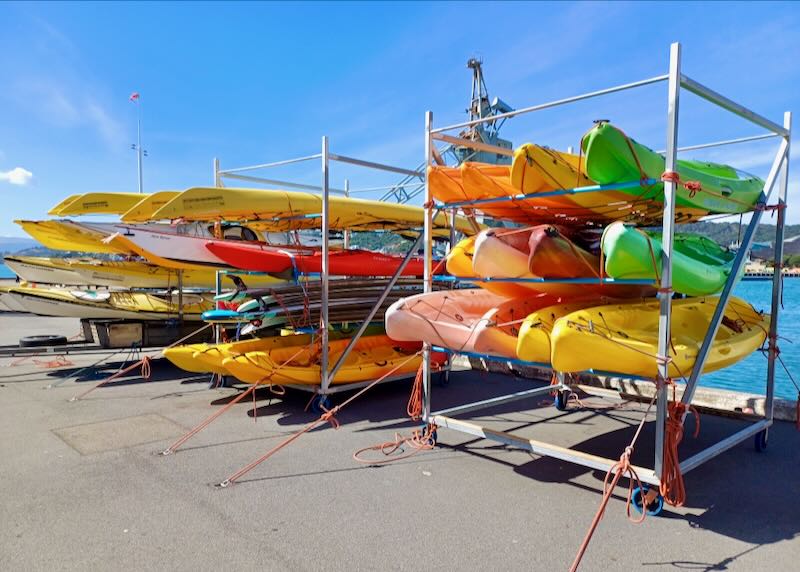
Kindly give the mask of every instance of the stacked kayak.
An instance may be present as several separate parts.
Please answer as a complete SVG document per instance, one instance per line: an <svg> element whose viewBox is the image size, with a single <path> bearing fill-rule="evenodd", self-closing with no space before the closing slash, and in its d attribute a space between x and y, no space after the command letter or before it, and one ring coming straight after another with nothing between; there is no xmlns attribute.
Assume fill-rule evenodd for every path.
<svg viewBox="0 0 800 572"><path fill-rule="evenodd" d="M257 384L316 385L320 383L320 349L317 344L309 344L307 340L294 340L290 335L286 341L282 339L276 344L272 339L260 340L261 345L243 353L224 358L222 366L232 375L243 382ZM421 361L419 352L421 344L398 342L385 335L373 335L360 338L332 380L332 384L356 383L373 380L391 372L398 377L411 374L419 368ZM329 363L335 363L349 343L348 338L329 342Z"/></svg>
<svg viewBox="0 0 800 572"><path fill-rule="evenodd" d="M475 239L472 261L473 272L478 276L488 279L523 279L515 285L540 293L546 293L557 296L583 296L590 295L621 297L640 297L653 293L652 287L639 285L619 285L602 281L600 261L599 257L580 244L577 237L570 238L564 228L552 225L539 225L532 227L517 229L491 229L481 232ZM571 280L580 279L581 283L560 282L557 280Z"/></svg>
<svg viewBox="0 0 800 572"><path fill-rule="evenodd" d="M68 258L21 256L5 256L4 263L23 280L31 283L76 286L103 286L119 288L150 289L162 289L176 287L178 283L177 271L142 261L128 260L106 260L90 258ZM203 268L192 268L183 270L182 282L183 288L214 289L216 282L216 275L214 271ZM248 278L248 282L258 287L281 283L279 279L269 276L253 276Z"/></svg>
<svg viewBox="0 0 800 572"><path fill-rule="evenodd" d="M593 307L570 313L556 321L551 331L553 367L559 371L574 372L588 370L617 372L646 377L655 377L657 373L659 302L654 300L636 304L619 304ZM738 362L754 352L764 343L769 326L769 318L753 309L747 302L733 296L726 307L724 318L715 337L703 372L711 372ZM672 333L669 354L670 377L687 376L691 371L719 299L714 297L680 299L673 301L672 318Z"/></svg>
<svg viewBox="0 0 800 572"><path fill-rule="evenodd" d="M678 182L676 222L688 222L709 215L752 211L761 194L764 182L727 165L679 159L675 174L665 174L665 158L628 137L605 120L595 125L582 139L580 156L528 143L516 149L511 166L465 163L457 167L431 166L428 171L430 191L443 209L456 205L467 214L489 216L506 225L487 228L458 242L446 256L446 270L462 288L415 295L395 302L386 312L386 334L408 342L419 341L461 352L548 366L563 372L604 372L652 378L656 376L659 317L658 291L664 255L660 231L649 228L662 223L664 176ZM681 298L673 301L670 376L689 375L709 327L723 287L730 281L736 255L706 237L677 232L672 253L672 288ZM735 297L729 301L703 371L712 371L734 364L756 351L766 338L770 318Z"/></svg>
<svg viewBox="0 0 800 572"><path fill-rule="evenodd" d="M663 185L660 181L665 169L665 160L663 156L629 138L624 132L607 122L600 122L583 136L581 144L586 157L586 174L598 184L609 185L649 178L658 181L652 185L620 190L638 203L662 203ZM757 177L742 174L731 166L713 163L678 159L677 173L681 182L678 186L676 196L676 218L682 222L713 213L740 213L752 210L764 187L764 181Z"/></svg>
<svg viewBox="0 0 800 572"><path fill-rule="evenodd" d="M178 317L181 309L178 304L177 294L167 295L159 295L142 292L110 291L103 292L59 289L55 288L34 288L26 286L2 287L3 303L9 308L44 316L71 317L90 319L102 319L107 318L145 320L161 320ZM209 295L183 294L183 316L185 320L199 321L203 312L208 310L214 305Z"/></svg>
<svg viewBox="0 0 800 572"><path fill-rule="evenodd" d="M322 269L321 249L287 249L263 244L216 240L209 240L205 245L209 251L232 267L252 271L279 273L293 270L302 273L320 273ZM340 276L390 276L398 269L403 257L396 255L389 255L365 250L354 249L350 250L333 250L329 252L329 274ZM410 260L402 272L402 276L423 276L423 259L416 257Z"/></svg>
<svg viewBox="0 0 800 572"><path fill-rule="evenodd" d="M705 296L712 295L721 291L730 274L735 254L723 248L712 240L698 235L678 234L674 237L673 270L673 291L691 296ZM646 231L617 221L608 226L603 233L601 244L605 260L604 268L607 275L615 278L626 279L658 279L661 272L663 254L660 233Z"/></svg>

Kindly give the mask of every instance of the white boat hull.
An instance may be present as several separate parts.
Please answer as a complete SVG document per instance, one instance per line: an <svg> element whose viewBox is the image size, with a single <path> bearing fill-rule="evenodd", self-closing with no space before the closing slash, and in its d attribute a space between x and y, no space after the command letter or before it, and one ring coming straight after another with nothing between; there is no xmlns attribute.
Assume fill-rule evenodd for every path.
<svg viewBox="0 0 800 572"><path fill-rule="evenodd" d="M49 267L11 259L5 259L4 264L22 279L28 282L33 283L64 285L77 285L94 284L87 282L81 274L73 270Z"/></svg>
<svg viewBox="0 0 800 572"><path fill-rule="evenodd" d="M177 318L177 313L137 311L124 310L104 303L62 300L27 293L15 292L10 292L5 295L14 306L20 307L26 312L42 316L78 318L83 319L122 319L145 320L163 320L171 318ZM200 320L199 314L184 314L184 320Z"/></svg>

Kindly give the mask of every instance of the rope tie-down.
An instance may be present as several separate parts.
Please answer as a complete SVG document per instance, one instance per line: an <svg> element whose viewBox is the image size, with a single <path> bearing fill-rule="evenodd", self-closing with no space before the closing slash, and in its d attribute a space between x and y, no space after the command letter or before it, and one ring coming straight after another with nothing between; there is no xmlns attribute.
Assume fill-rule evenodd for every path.
<svg viewBox="0 0 800 572"><path fill-rule="evenodd" d="M277 395L281 395L286 392L282 387L273 385L270 381L274 375L289 364L302 353L307 350L307 346L303 346L290 357L271 371L268 375L254 383L221 408L206 418L158 454L165 456L173 454L184 444L194 436L207 427L215 420L221 416L246 397L252 394L254 402L253 401L254 420L256 415L257 410L255 402L255 393L258 388L266 385ZM276 387L280 389L272 389Z"/></svg>
<svg viewBox="0 0 800 572"><path fill-rule="evenodd" d="M623 451L618 462L610 467L604 480L604 493L599 507L581 544L569 572L577 571L582 559L597 528L604 514L610 498L620 479L626 475L629 480L629 484L626 505L627 519L636 524L640 524L645 520L647 511L643 509L640 517L636 518L632 516L631 509L633 499L634 485L643 490L641 480L630 462L631 455L658 394L656 391L651 399L632 439Z"/></svg>
<svg viewBox="0 0 800 572"><path fill-rule="evenodd" d="M325 411L315 420L311 422L268 451L260 457L233 473L216 486L226 488L235 483L243 476L251 471L291 443L318 426L325 423L330 423L335 430L340 425L335 415L352 402L360 397L372 388L399 370L409 362L422 354L422 349L410 356L354 394L341 404Z"/></svg>
<svg viewBox="0 0 800 572"><path fill-rule="evenodd" d="M140 367L140 375L145 381L149 381L151 377L151 368L150 364L153 358L145 355L142 359L108 377L79 395L71 397L69 402L77 401L85 397L93 391ZM163 355L163 351L178 345L206 329L211 327L213 324L207 324L160 350L159 356Z"/></svg>

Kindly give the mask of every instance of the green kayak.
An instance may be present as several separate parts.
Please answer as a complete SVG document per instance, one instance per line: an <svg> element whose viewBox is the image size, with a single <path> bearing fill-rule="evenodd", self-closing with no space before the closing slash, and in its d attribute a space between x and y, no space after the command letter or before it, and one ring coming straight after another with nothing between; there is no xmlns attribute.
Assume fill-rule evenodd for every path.
<svg viewBox="0 0 800 572"><path fill-rule="evenodd" d="M680 180L676 195L677 219L693 218L712 213L738 213L752 210L764 186L764 181L754 176L742 175L731 166L700 161L678 160L677 170ZM619 129L606 122L600 122L584 136L581 143L585 156L587 176L600 185L637 181L644 177L660 181L665 169L665 157L631 139ZM659 183L646 189L636 187L623 190L643 200L663 201L663 183Z"/></svg>
<svg viewBox="0 0 800 572"><path fill-rule="evenodd" d="M723 248L707 237L690 234L676 234L674 241L673 268L673 291L691 296L706 296L718 293L723 287L730 274L735 254ZM660 232L647 232L621 222L615 222L606 227L602 235L601 246L605 260L605 273L612 278L639 279L657 279L661 275L662 251Z"/></svg>

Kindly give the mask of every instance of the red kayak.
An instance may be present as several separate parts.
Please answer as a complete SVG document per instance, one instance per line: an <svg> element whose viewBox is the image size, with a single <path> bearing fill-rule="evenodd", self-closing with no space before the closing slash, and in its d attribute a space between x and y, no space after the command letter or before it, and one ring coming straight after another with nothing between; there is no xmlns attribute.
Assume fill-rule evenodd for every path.
<svg viewBox="0 0 800 572"><path fill-rule="evenodd" d="M322 269L322 258L320 249L280 247L262 244L215 240L208 240L205 247L219 258L233 267L245 270L273 273L280 273L294 269L302 273L320 273ZM329 254L329 274L345 276L389 276L394 273L404 258L396 255L388 255L365 250L331 250ZM423 276L424 260L419 257L413 257L402 272L404 276Z"/></svg>

